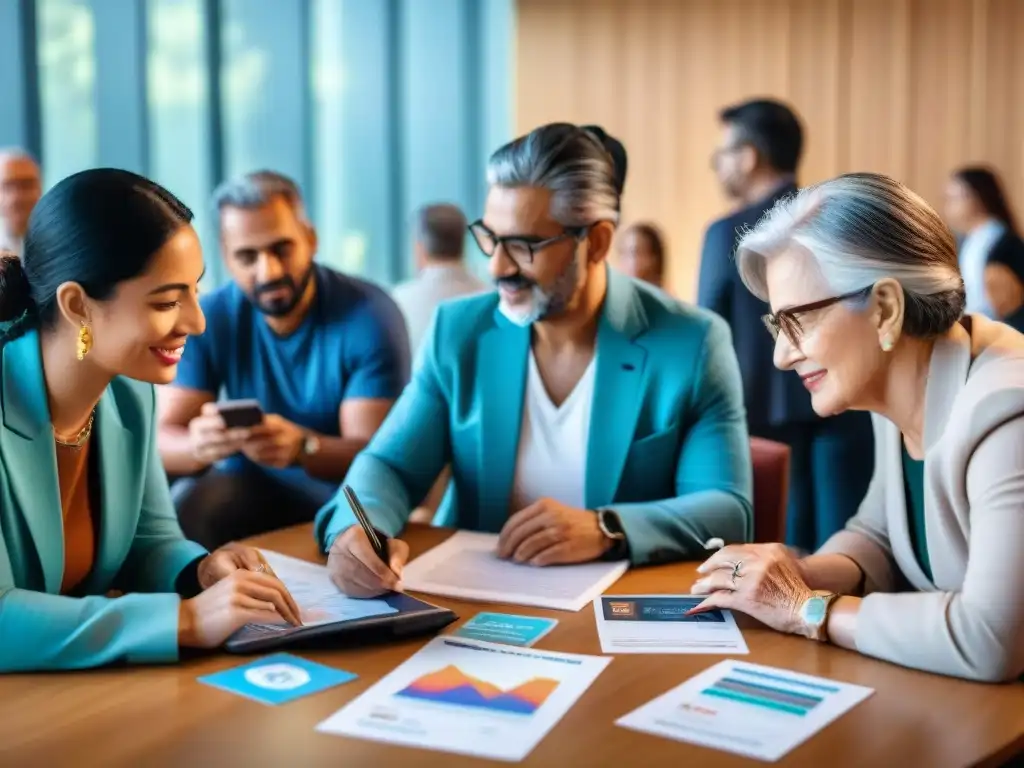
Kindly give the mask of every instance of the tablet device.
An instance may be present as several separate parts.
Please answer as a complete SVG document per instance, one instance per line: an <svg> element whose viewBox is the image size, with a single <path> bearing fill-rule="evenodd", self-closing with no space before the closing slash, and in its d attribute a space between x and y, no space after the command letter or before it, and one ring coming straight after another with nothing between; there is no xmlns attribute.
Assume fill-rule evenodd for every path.
<svg viewBox="0 0 1024 768"><path fill-rule="evenodd" d="M217 409L227 428L232 429L253 427L261 423L263 419L263 413L258 401L254 399L226 401L215 404Z"/></svg>
<svg viewBox="0 0 1024 768"><path fill-rule="evenodd" d="M292 647L336 647L346 645L367 644L410 636L437 632L456 620L458 616L452 611L411 597L401 593L393 593L380 598L394 608L397 612L342 621L298 627L270 627L263 625L247 625L230 637L224 645L225 650L234 653L250 653Z"/></svg>

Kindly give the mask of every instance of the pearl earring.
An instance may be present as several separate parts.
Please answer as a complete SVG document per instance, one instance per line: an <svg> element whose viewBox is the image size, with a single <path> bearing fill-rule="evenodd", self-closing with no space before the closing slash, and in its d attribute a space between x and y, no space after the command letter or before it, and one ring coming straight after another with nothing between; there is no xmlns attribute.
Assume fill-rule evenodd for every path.
<svg viewBox="0 0 1024 768"><path fill-rule="evenodd" d="M887 336L882 339L881 344L881 349L886 352L891 351L894 345L892 338L889 336Z"/></svg>

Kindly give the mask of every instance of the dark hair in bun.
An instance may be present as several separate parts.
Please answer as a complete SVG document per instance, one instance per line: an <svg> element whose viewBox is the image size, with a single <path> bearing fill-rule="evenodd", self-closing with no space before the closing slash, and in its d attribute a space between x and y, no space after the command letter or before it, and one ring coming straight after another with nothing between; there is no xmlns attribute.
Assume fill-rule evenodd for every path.
<svg viewBox="0 0 1024 768"><path fill-rule="evenodd" d="M119 284L144 274L152 258L177 230L191 222L193 215L189 208L164 188L145 177L121 169L97 168L74 174L62 180L43 196L31 214L20 261L5 261L0 282L0 319L25 318L0 333L0 342L14 338L33 326L51 327L58 315L56 292L66 282L78 283L89 297L101 301L110 299Z"/></svg>
<svg viewBox="0 0 1024 768"><path fill-rule="evenodd" d="M31 311L33 307L28 280L25 274L20 260L15 254L0 250L0 322L10 322Z"/></svg>

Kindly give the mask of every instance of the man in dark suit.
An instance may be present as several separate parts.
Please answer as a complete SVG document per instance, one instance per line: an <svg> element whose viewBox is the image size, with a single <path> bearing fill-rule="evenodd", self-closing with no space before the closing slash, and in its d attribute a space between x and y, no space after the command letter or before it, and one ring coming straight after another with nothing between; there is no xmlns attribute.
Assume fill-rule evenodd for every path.
<svg viewBox="0 0 1024 768"><path fill-rule="evenodd" d="M721 112L722 136L713 156L713 167L726 194L739 205L735 212L712 223L706 232L700 267L698 303L722 316L729 323L741 369L750 434L789 444L792 457L786 543L813 551L854 514L867 489L873 468L873 436L868 413L850 412L824 420L813 412L810 397L796 373L775 369L773 362L774 345L761 320L770 307L745 289L735 268L734 253L740 232L753 225L779 200L796 192L796 173L803 145L802 127L796 115L783 103L761 98L732 106Z"/></svg>

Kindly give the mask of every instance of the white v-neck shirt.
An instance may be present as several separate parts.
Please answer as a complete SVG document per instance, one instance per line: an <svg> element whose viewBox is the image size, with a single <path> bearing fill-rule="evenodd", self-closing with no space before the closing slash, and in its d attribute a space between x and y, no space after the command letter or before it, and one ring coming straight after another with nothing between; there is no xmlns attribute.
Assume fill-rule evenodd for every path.
<svg viewBox="0 0 1024 768"><path fill-rule="evenodd" d="M548 394L531 350L529 357L516 466L513 485L511 514L517 512L541 498L551 498L571 507L584 509L587 448L594 391L596 354L573 390L560 406L555 406Z"/></svg>

